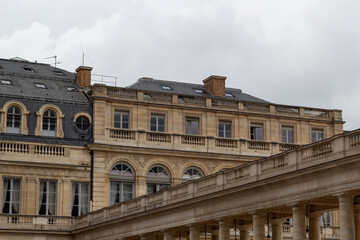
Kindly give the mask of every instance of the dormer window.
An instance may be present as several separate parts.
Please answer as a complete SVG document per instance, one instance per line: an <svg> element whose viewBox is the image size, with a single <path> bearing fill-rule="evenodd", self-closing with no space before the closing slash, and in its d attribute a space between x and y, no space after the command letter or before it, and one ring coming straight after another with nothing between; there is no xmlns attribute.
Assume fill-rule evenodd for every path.
<svg viewBox="0 0 360 240"><path fill-rule="evenodd" d="M225 93L225 96L228 97L235 97L230 93Z"/></svg>
<svg viewBox="0 0 360 240"><path fill-rule="evenodd" d="M77 92L77 89L74 87L66 86L66 89L70 92Z"/></svg>
<svg viewBox="0 0 360 240"><path fill-rule="evenodd" d="M203 90L199 89L198 89L193 90L197 93L204 93Z"/></svg>
<svg viewBox="0 0 360 240"><path fill-rule="evenodd" d="M172 90L172 88L171 87L166 85L162 85L161 87L165 90Z"/></svg>
<svg viewBox="0 0 360 240"><path fill-rule="evenodd" d="M46 89L47 89L46 85L42 83L34 83L37 88Z"/></svg>
<svg viewBox="0 0 360 240"><path fill-rule="evenodd" d="M13 85L11 81L12 80L7 80L1 79L0 81L2 85Z"/></svg>
<svg viewBox="0 0 360 240"><path fill-rule="evenodd" d="M36 72L32 69L34 68L28 67L23 67L23 70L27 72Z"/></svg>

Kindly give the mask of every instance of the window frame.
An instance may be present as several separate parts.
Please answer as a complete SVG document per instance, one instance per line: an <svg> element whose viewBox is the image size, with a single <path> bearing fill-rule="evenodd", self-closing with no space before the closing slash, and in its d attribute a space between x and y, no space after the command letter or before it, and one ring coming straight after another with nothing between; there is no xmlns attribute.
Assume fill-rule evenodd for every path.
<svg viewBox="0 0 360 240"><path fill-rule="evenodd" d="M21 133L21 117L22 119L21 109L17 106L13 105L9 107L6 113L6 133L10 133L19 134ZM11 121L11 126L7 126L9 125L9 116L11 116L10 123ZM18 113L16 113L16 110L18 110ZM12 110L13 110L11 113L9 112ZM18 125L18 127L14 126L17 125Z"/></svg>
<svg viewBox="0 0 360 240"><path fill-rule="evenodd" d="M122 129L130 129L130 111L128 110L119 109L115 109L114 111L113 118L113 128ZM127 127L124 127L124 121L123 117L126 116L127 114L128 119L127 123ZM116 121L116 117L117 113L119 116L119 121ZM119 127L116 126L116 123L119 123ZM125 123L126 125L126 122Z"/></svg>
<svg viewBox="0 0 360 240"><path fill-rule="evenodd" d="M1 117L0 126L0 133L6 133L7 131L7 113L10 108L14 106L20 109L21 114L20 133L20 134L25 135L27 135L29 131L27 125L27 115L31 112L29 111L28 111L25 105L21 102L17 100L10 100L4 104L3 108L0 108Z"/></svg>
<svg viewBox="0 0 360 240"><path fill-rule="evenodd" d="M90 184L87 182L72 182L71 202L71 216L80 216L90 212ZM82 200L82 187L83 185L87 185L87 212L82 214L81 213L82 205L83 207ZM73 215L74 207L76 206L78 207L78 211L77 215ZM77 205L74 204L76 194L77 196L78 194L79 204ZM74 189L74 188L77 184L78 186L78 193L77 195Z"/></svg>
<svg viewBox="0 0 360 240"><path fill-rule="evenodd" d="M165 114L161 114L151 113L150 116L150 123L149 121L150 127L150 131L153 132L166 132L166 118ZM162 126L159 123L159 119L163 119L163 131L159 130L159 126ZM155 124L152 124L152 120L153 118L157 120L156 121ZM155 130L152 130L152 126L155 126Z"/></svg>
<svg viewBox="0 0 360 240"><path fill-rule="evenodd" d="M17 177L6 176L2 177L2 189L1 210L0 212L3 214L20 215L21 213L22 194L22 181L21 177ZM10 207L14 203L13 200L14 197L13 194L16 190L13 189L14 184L13 182L15 181L19 181L19 200L18 204L19 208L18 213L12 213L12 207ZM6 189L5 191L4 185L5 179L8 179L10 182L10 193L9 209L9 213L5 213L3 212L6 202L5 196L4 193L8 191Z"/></svg>
<svg viewBox="0 0 360 240"><path fill-rule="evenodd" d="M155 193L162 190L167 188L171 186L172 184L172 176L170 170L165 166L161 164L155 164L151 166L150 166L147 172L146 173L146 194L150 194ZM165 172L168 177L164 178L165 177L161 177L155 176L156 177L150 176L149 177L149 172L155 168L163 168L164 172L163 170L162 173ZM149 189L150 185L151 187L155 187L154 191L149 191L150 187Z"/></svg>
<svg viewBox="0 0 360 240"><path fill-rule="evenodd" d="M56 135L57 117L55 112L50 109L47 109L42 116L43 119L42 124L42 136L51 137L55 137ZM47 126L46 128L44 127ZM51 129L54 128L53 130Z"/></svg>
<svg viewBox="0 0 360 240"><path fill-rule="evenodd" d="M232 138L233 132L232 134L233 129L232 125L233 125L231 120L227 120L219 119L218 122L218 137L223 138ZM226 130L226 126L228 125L230 126L230 130ZM229 133L229 136L227 136L227 133ZM221 134L219 133L223 132L223 134Z"/></svg>
<svg viewBox="0 0 360 240"><path fill-rule="evenodd" d="M294 144L295 142L295 127L291 125L282 125L281 128L281 142L283 143ZM289 141L289 130L292 130L292 141ZM285 136L286 140L284 142L284 138L283 133L284 129L286 132L286 138Z"/></svg>
<svg viewBox="0 0 360 240"><path fill-rule="evenodd" d="M111 167L110 171L109 182L109 206L111 206L122 202L125 201L133 199L135 196L136 191L135 190L136 174L133 167L129 164L125 162L117 162ZM131 193L132 195L131 199L128 199L124 200L124 194L126 194L126 192L124 192L124 184L131 184L132 191ZM119 195L119 202L115 202L117 201L112 202L112 194L114 193ZM122 173L123 171L123 166L125 166L131 173L131 175L127 175ZM115 184L119 184L119 191L112 191L112 185ZM113 172L115 167L119 174L115 174ZM120 166L120 170L119 171L118 166Z"/></svg>
<svg viewBox="0 0 360 240"><path fill-rule="evenodd" d="M38 211L38 215L41 216L57 216L57 207L58 189L58 182L57 180L41 179L39 185L39 194ZM43 206L41 192L41 185L42 183L46 183L46 195L45 210L46 214L40 214L41 208L42 204ZM49 203L49 194L54 192L51 192L49 191L50 187L50 183L54 183L55 185L55 194L54 203ZM53 214L48 214L50 204L53 204L54 206L55 213ZM44 195L44 192L43 193Z"/></svg>
<svg viewBox="0 0 360 240"><path fill-rule="evenodd" d="M264 125L266 125L262 122L257 122L254 121L250 122L249 130L250 132L250 140L259 141L265 141L265 129ZM256 129L261 127L262 131L261 139L260 140L257 136L259 135L256 133ZM253 129L255 129L255 133L253 133Z"/></svg>
<svg viewBox="0 0 360 240"><path fill-rule="evenodd" d="M185 134L190 135L199 135L201 134L200 127L200 119L199 117L185 116L185 125L184 130L185 128ZM191 123L193 122L197 122L197 133L192 133L192 125ZM186 124L189 122L190 122L190 125Z"/></svg>
<svg viewBox="0 0 360 240"><path fill-rule="evenodd" d="M56 132L55 137L63 138L64 137L63 124L63 119L65 116L62 111L58 106L51 104L45 104L36 112L37 120L37 125L35 131L35 136L43 136L43 131L42 133L43 125L43 114L48 110L52 110L54 113L55 111L57 121L56 122Z"/></svg>
<svg viewBox="0 0 360 240"><path fill-rule="evenodd" d="M310 138L311 143L313 143L321 141L325 139L325 132L324 128L315 127L311 127L311 131ZM317 140L313 141L313 133L315 133L316 135L316 139ZM319 136L318 134L321 133L322 135L322 139L319 140Z"/></svg>
<svg viewBox="0 0 360 240"><path fill-rule="evenodd" d="M198 167L194 166L190 166L188 167L183 171L182 176L182 181L183 183L188 181L195 180L201 178L205 176L204 171ZM184 178L185 173L189 171L190 170L194 170L198 171L199 174L193 175L194 174L188 174L190 177L188 179ZM197 176L199 175L200 173L200 177L196 177ZM194 177L192 176L196 176Z"/></svg>

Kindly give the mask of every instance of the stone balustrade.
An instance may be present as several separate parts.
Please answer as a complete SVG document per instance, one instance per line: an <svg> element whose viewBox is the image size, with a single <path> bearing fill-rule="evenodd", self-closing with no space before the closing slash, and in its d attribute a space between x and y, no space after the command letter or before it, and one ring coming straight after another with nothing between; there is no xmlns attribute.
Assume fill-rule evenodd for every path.
<svg viewBox="0 0 360 240"><path fill-rule="evenodd" d="M221 138L210 136L192 135L176 134L157 132L136 131L136 130L113 128L107 128L106 135L106 139L110 140L114 145L143 147L152 148L158 148L180 150L190 151L239 154L259 156L268 156L297 148L302 145L297 144L291 144L271 142L263 141L249 140L230 138Z"/></svg>
<svg viewBox="0 0 360 240"><path fill-rule="evenodd" d="M236 100L216 98L208 99L204 97L199 97L157 92L149 92L139 91L132 89L116 87L111 87L95 83L93 91L93 97L105 97L111 99L116 99L143 102L151 102L161 104L181 105L189 107L197 107L210 108L243 112L249 112L272 115L286 116L327 120L335 120L342 121L341 110L334 110L310 108L306 108L302 107L272 104L267 104L248 102L241 102Z"/></svg>
<svg viewBox="0 0 360 240"><path fill-rule="evenodd" d="M13 154L29 154L34 155L51 156L62 157L69 156L69 149L65 147L54 145L47 144L29 143L16 143L4 141L0 141L0 153Z"/></svg>
<svg viewBox="0 0 360 240"><path fill-rule="evenodd" d="M75 221L73 217L46 216L19 215L12 215L0 214L0 229L20 229L25 230L23 229L35 230L33 229L42 230L48 230L67 231L71 230L74 226L74 221Z"/></svg>

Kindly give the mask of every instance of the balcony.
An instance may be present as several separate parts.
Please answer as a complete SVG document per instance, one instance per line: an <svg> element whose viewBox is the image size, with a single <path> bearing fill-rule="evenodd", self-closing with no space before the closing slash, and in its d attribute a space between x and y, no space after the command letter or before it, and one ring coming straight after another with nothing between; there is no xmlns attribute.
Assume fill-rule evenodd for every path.
<svg viewBox="0 0 360 240"><path fill-rule="evenodd" d="M113 145L152 148L177 150L220 153L228 154L262 156L268 156L297 148L301 145L261 141L229 138L221 138L210 136L175 134L160 132L151 132L126 129L106 128L105 140L97 139L96 138L95 143L101 143Z"/></svg>
<svg viewBox="0 0 360 240"><path fill-rule="evenodd" d="M52 157L50 156L59 157L64 157L69 156L70 153L69 149L61 146L45 144L29 143L17 143L4 141L0 141L0 153L13 154L21 154L19 155L28 154L40 156L47 156Z"/></svg>
<svg viewBox="0 0 360 240"><path fill-rule="evenodd" d="M0 229L5 229L28 230L40 230L63 231L68 231L72 230L74 222L74 218L70 217L48 216L43 216L21 215L6 215L2 214L0 217Z"/></svg>
<svg viewBox="0 0 360 240"><path fill-rule="evenodd" d="M181 95L167 93L141 91L132 89L116 87L111 87L103 85L99 85L95 84L93 88L92 95L94 98L98 97L125 101L151 103L166 105L177 105L189 108L193 107L207 109L214 109L239 112L281 116L295 117L318 120L325 120L332 121L330 120L342 121L342 114L341 110L318 109L314 108L307 108L296 106L292 106L272 104L248 102L242 102L235 100L216 98L217 99L193 96Z"/></svg>

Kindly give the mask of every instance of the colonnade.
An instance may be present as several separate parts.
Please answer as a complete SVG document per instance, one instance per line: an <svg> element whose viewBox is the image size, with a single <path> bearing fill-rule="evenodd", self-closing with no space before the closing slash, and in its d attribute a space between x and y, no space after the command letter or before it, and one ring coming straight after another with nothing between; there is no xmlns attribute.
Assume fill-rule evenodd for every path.
<svg viewBox="0 0 360 240"><path fill-rule="evenodd" d="M274 214L269 220L269 213L265 211L256 211L251 213L252 219L245 224L239 224L233 223L235 216L217 219L208 226L213 226L206 231L203 230L206 223L192 224L187 226L183 226L182 230L186 229L185 233L181 239L197 240L201 239L205 239L205 234L207 240L230 240L230 230L237 232L236 240L250 240L250 231L253 230L253 240L266 240L268 234L265 230L265 224L271 225L271 240L282 240L282 226L286 218L274 218ZM321 240L320 219L324 211L312 211L312 208L308 209L306 204L291 204L293 225L292 240ZM340 240L351 240L360 239L360 208L354 205L354 195L344 193L336 196L338 199L340 234ZM180 233L173 229L163 231L154 238L151 233L140 236L140 240L150 240L154 239L161 240L176 240L180 239L181 231ZM235 239L234 234L232 234L231 239Z"/></svg>

